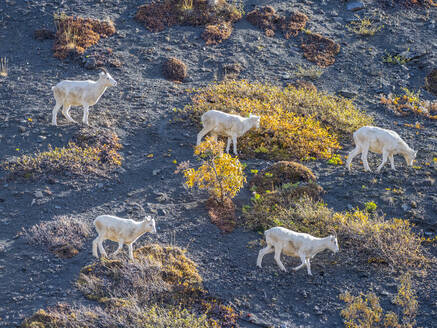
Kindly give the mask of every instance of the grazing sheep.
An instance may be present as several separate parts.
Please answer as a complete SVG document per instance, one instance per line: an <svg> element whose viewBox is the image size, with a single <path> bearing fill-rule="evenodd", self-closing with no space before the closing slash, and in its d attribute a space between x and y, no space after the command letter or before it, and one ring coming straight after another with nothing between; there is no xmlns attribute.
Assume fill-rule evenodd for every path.
<svg viewBox="0 0 437 328"><path fill-rule="evenodd" d="M249 117L245 118L237 115L230 114L215 110L210 110L202 115L201 120L204 128L197 134L197 145L199 145L203 137L211 131L214 136L219 135L229 136L226 149L228 153L232 139L234 155L237 155L237 137L241 137L248 131L254 127L258 130L260 123L260 117L255 115L250 114Z"/></svg>
<svg viewBox="0 0 437 328"><path fill-rule="evenodd" d="M56 86L52 87L53 92L56 102L56 104L52 112L52 125L57 125L57 114L61 106L63 106L62 113L69 122L75 122L71 117L69 113L71 106L83 106L84 110L82 123L88 125L88 121L89 107L95 105L108 87L116 86L117 82L112 77L104 68L101 68L102 72L99 73L99 79L96 81L89 80L83 81L78 81L64 80L58 83Z"/></svg>
<svg viewBox="0 0 437 328"><path fill-rule="evenodd" d="M354 157L361 153L363 164L365 171L371 171L369 167L367 159L368 151L383 155L383 159L377 170L378 174L389 158L391 164L391 168L395 170L393 155L399 154L403 155L408 166L412 166L413 162L416 157L417 152L409 147L396 132L389 130L371 126L364 126L354 132L353 136L356 147L349 153L346 165L350 173L351 167L351 163Z"/></svg>
<svg viewBox="0 0 437 328"><path fill-rule="evenodd" d="M323 250L328 249L335 253L339 251L337 238L334 234L324 238L317 238L305 233L300 233L280 227L275 227L268 230L264 233L266 240L267 246L259 251L259 254L257 260L257 266L262 268L262 260L265 255L274 251L275 253L274 258L281 270L286 271L286 270L280 259L281 252L289 256L300 257L302 264L292 269L295 270L299 270L305 265L307 268L308 275L312 275L310 265L310 259Z"/></svg>
<svg viewBox="0 0 437 328"><path fill-rule="evenodd" d="M146 232L150 232L156 234L155 220L146 216L145 220L138 222L131 219L126 219L108 215L100 215L93 222L98 233L98 237L93 242L93 255L98 258L97 245L99 248L101 255L108 257L103 247L103 242L107 239L118 243L118 249L111 255L113 256L117 255L125 244L127 244L129 249L129 256L132 261L133 259L133 251L132 244Z"/></svg>

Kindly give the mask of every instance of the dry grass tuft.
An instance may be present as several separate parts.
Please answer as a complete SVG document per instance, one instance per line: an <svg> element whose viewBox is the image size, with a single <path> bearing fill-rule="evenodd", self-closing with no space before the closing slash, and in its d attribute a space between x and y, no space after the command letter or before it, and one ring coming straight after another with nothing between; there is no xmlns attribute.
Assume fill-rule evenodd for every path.
<svg viewBox="0 0 437 328"><path fill-rule="evenodd" d="M164 63L163 66L163 70L164 76L168 79L172 81L181 82L186 78L187 74L187 67L185 63L178 59L173 57L169 57Z"/></svg>
<svg viewBox="0 0 437 328"><path fill-rule="evenodd" d="M232 32L233 28L231 23L229 22L221 22L217 24L214 24L206 25L204 32L202 33L202 37L206 42L207 46L212 44L216 45L229 38Z"/></svg>
<svg viewBox="0 0 437 328"><path fill-rule="evenodd" d="M217 44L228 38L232 31L232 24L242 18L243 12L241 8L233 4L229 4L224 0L218 5L211 8L206 0L167 0L165 1L156 1L139 7L135 17L136 20L142 23L152 32L159 32L166 28L177 24L181 25L206 26L204 33L201 35L207 44Z"/></svg>
<svg viewBox="0 0 437 328"><path fill-rule="evenodd" d="M60 59L66 59L70 54L79 55L83 54L86 49L95 44L102 38L105 38L114 34L116 31L114 24L110 21L102 21L94 19L77 17L62 14L54 16L55 24L57 29L54 47L55 52L54 56Z"/></svg>
<svg viewBox="0 0 437 328"><path fill-rule="evenodd" d="M339 53L340 49L340 45L334 41L328 38L316 33L309 33L304 36L300 47L304 50L304 55L308 60L313 62L322 67L326 67L335 63L335 56Z"/></svg>
<svg viewBox="0 0 437 328"><path fill-rule="evenodd" d="M38 245L46 247L60 258L69 258L77 255L87 238L91 237L92 229L90 223L80 218L64 216L60 216L48 221L42 222L33 226L29 230L25 230L24 236L31 245Z"/></svg>
<svg viewBox="0 0 437 328"><path fill-rule="evenodd" d="M287 17L284 17L277 14L274 8L270 6L264 6L264 7L255 9L247 14L246 19L253 25L258 27L263 30L266 35L270 37L274 36L275 32L279 30L283 31L285 38L288 39L292 36L297 36L298 32L302 30L305 26L308 19L306 15L298 11L294 13Z"/></svg>
<svg viewBox="0 0 437 328"><path fill-rule="evenodd" d="M372 119L356 108L351 100L330 95L313 89L290 86L284 88L257 82L253 83L243 80L238 81L228 80L194 91L192 98L192 104L185 107L186 111L191 114L196 122L204 112L214 109L246 116L250 113L260 115L261 119L260 129L251 131L239 139L239 149L243 156L250 156L265 157L277 159L301 159L309 157L331 158L335 150L339 148L336 133L348 135L359 127L370 124Z"/></svg>
<svg viewBox="0 0 437 328"><path fill-rule="evenodd" d="M78 175L96 174L104 176L109 171L116 167L121 165L122 158L118 151L122 147L120 143L117 135L109 130L100 129L93 132L90 130L82 130L73 138L77 142L70 141L67 147L55 148L49 146L48 151L38 153L31 155L25 155L0 163L1 167L10 173L10 178L18 177L31 178L35 178L46 175L72 173ZM97 131L101 132L100 136Z"/></svg>

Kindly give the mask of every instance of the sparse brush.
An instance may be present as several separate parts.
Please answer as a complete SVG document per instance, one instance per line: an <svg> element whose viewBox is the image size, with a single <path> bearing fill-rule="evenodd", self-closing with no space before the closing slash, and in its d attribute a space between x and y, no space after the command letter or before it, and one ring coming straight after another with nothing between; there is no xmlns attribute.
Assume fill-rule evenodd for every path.
<svg viewBox="0 0 437 328"><path fill-rule="evenodd" d="M24 231L24 236L31 245L39 245L47 247L51 251L60 257L71 257L77 254L82 247L86 239L90 237L92 231L90 222L88 222L80 218L64 216L56 217L49 221L45 221L35 225L29 229Z"/></svg>
<svg viewBox="0 0 437 328"><path fill-rule="evenodd" d="M353 296L348 292L340 294L339 298L346 303L346 307L341 312L346 328L362 328L366 327L373 328L412 328L416 326L415 318L417 313L418 307L417 297L413 285L411 278L411 274L407 273L401 276L399 280L398 293L392 302L398 306L398 313L391 311L384 311L380 304L379 297L373 292L361 293L357 296Z"/></svg>
<svg viewBox="0 0 437 328"><path fill-rule="evenodd" d="M141 307L152 302L162 302L173 304L191 303L203 293L202 280L193 261L186 257L185 251L172 246L163 247L159 245L153 244L139 248L134 252L136 261L132 262L125 260L103 260L82 268L79 278L76 285L83 292L86 297L105 303L112 298L123 299L127 301L133 301Z"/></svg>
<svg viewBox="0 0 437 328"><path fill-rule="evenodd" d="M428 267L431 260L426 251L422 248L420 236L414 233L411 225L407 220L395 219L387 220L383 217L366 211L356 210L342 213L333 211L324 204L316 201L305 195L298 199L289 199L287 192L280 193L259 195L252 199L252 204L244 209L244 216L247 224L250 228L264 230L276 226L281 226L296 231L309 233L320 237L330 233L331 229L335 229L338 233L340 240L347 241L348 248L365 256L368 261L388 264L392 270L414 270L421 272Z"/></svg>
<svg viewBox="0 0 437 328"><path fill-rule="evenodd" d="M169 327L186 328L215 328L219 327L217 322L208 318L205 314L197 314L193 313L188 309L178 306L153 305L145 308L141 308L129 302L119 302L117 305L117 300L113 300L113 304L106 304L105 308L98 306L73 306L66 304L59 304L46 310L39 310L30 317L24 320L21 328L53 328L66 327L70 328L107 327L114 327L114 322L117 322L117 327L130 328L165 328Z"/></svg>
<svg viewBox="0 0 437 328"><path fill-rule="evenodd" d="M297 69L294 73L294 77L301 79L302 78L307 78L312 80L316 80L322 75L324 71L323 69L318 67L319 66L303 66L299 65L298 64Z"/></svg>
<svg viewBox="0 0 437 328"><path fill-rule="evenodd" d="M346 25L346 28L350 31L356 34L358 34L364 36L372 36L383 28L383 26L377 25L369 18L360 18L357 14L356 16L357 20L355 20Z"/></svg>
<svg viewBox="0 0 437 328"><path fill-rule="evenodd" d="M99 135L88 134L83 129L79 134L74 137L75 142L70 141L67 147L53 147L49 145L48 151L38 153L30 155L24 155L0 163L0 167L10 173L10 177L36 178L43 175L72 173L78 175L95 174L104 176L108 170L109 171L116 167L121 165L122 157L117 151L122 148L118 136L111 132L99 129ZM95 141L92 144L91 140Z"/></svg>
<svg viewBox="0 0 437 328"><path fill-rule="evenodd" d="M390 93L388 96L381 96L380 101L382 104L386 105L389 109L393 111L395 115L401 116L405 116L413 114L424 116L431 119L437 119L437 101L425 101L420 98L420 92L411 91L407 88L403 88L404 95L394 95Z"/></svg>
<svg viewBox="0 0 437 328"><path fill-rule="evenodd" d="M7 77L8 75L8 61L6 57L0 57L0 76L3 77Z"/></svg>

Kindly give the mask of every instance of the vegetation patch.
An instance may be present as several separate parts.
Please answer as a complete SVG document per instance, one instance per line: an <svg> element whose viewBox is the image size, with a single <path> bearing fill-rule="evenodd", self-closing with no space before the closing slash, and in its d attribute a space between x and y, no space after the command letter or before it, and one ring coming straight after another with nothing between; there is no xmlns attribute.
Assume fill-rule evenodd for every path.
<svg viewBox="0 0 437 328"><path fill-rule="evenodd" d="M29 229L24 231L24 236L31 245L37 245L46 247L57 256L63 258L69 258L77 255L87 238L91 237L92 229L90 223L80 218L64 216L59 216L49 221L45 221L35 225Z"/></svg>
<svg viewBox="0 0 437 328"><path fill-rule="evenodd" d="M202 113L213 109L248 117L250 113L261 116L260 129L250 131L244 136L239 138L239 149L244 157L253 156L264 158L285 159L301 159L310 157L331 158L335 150L340 148L337 138L337 134L343 134L348 135L360 127L371 124L372 119L354 106L353 101L306 88L297 88L291 85L284 88L257 82L251 83L245 80L235 81L231 80L213 84L195 91L192 97L192 104L186 106L185 111L191 114L193 119L198 122Z"/></svg>
<svg viewBox="0 0 437 328"><path fill-rule="evenodd" d="M369 18L362 18L357 15L355 16L356 20L350 22L346 27L348 30L356 34L363 36L372 36L377 32L381 30L383 26L377 24Z"/></svg>
<svg viewBox="0 0 437 328"><path fill-rule="evenodd" d="M335 56L339 53L340 49L340 45L334 41L328 38L316 33L307 33L303 38L301 46L304 52L304 56L310 61L315 63L321 67L326 67L335 63Z"/></svg>
<svg viewBox="0 0 437 328"><path fill-rule="evenodd" d="M401 276L397 294L392 301L397 307L397 313L390 311L384 311L380 304L378 296L372 291L365 293L361 292L358 296L354 296L347 292L340 295L340 299L346 303L346 307L340 312L344 319L344 323L347 328L356 328L367 327L376 328L381 327L390 328L411 328L416 326L415 318L417 314L418 304L416 293L412 285L411 275L407 273Z"/></svg>
<svg viewBox="0 0 437 328"><path fill-rule="evenodd" d="M229 22L221 22L217 24L212 24L206 25L204 32L202 33L202 37L205 41L207 45L211 45L212 44L216 45L229 38L232 32L233 28L231 23Z"/></svg>
<svg viewBox="0 0 437 328"><path fill-rule="evenodd" d="M333 211L321 202L316 201L305 195L300 198L289 199L286 192L273 194L258 195L253 197L251 205L244 208L244 214L246 225L250 228L263 231L274 226L281 226L295 231L308 233L320 237L325 236L335 229L339 236L342 247L351 257L364 258L365 262L372 263L385 264L394 270L415 270L419 271L426 268L430 262L425 251L421 245L421 238L412 231L412 227L408 220L394 219L388 220L374 212L368 212L357 209L353 211L341 213Z"/></svg>
<svg viewBox="0 0 437 328"><path fill-rule="evenodd" d="M263 30L266 35L267 36L271 37L275 35L276 31L280 30L284 33L284 37L288 40L291 36L295 37L305 26L308 19L306 15L302 13L297 11L289 16L285 17L277 14L274 8L270 6L263 6L265 7L258 8L252 11L247 14L246 19L253 25Z"/></svg>
<svg viewBox="0 0 437 328"><path fill-rule="evenodd" d="M437 102L425 101L420 99L420 92L415 92L411 91L406 88L403 88L404 94L402 95L394 95L390 93L387 97L381 95L380 102L385 105L397 116L405 116L414 114L424 116L431 119L437 119Z"/></svg>
<svg viewBox="0 0 437 328"><path fill-rule="evenodd" d="M237 157L233 157L229 154L223 153L224 146L224 142L218 142L212 137L208 137L200 145L195 148L195 154L201 163L197 169L190 167L190 162L184 162L179 165L176 172L183 172L184 176L186 180L185 184L190 188L196 186L200 189L208 190L210 194L210 198L207 204L212 222L218 225L224 231L228 232L232 231L235 224L235 208L232 200L244 185L246 178L243 172L243 166Z"/></svg>
<svg viewBox="0 0 437 328"><path fill-rule="evenodd" d="M180 25L206 26L205 31L202 36L208 44L216 44L221 42L229 37L232 31L232 24L242 18L243 12L240 5L230 4L223 0L214 6L210 6L207 0L164 0L154 2L140 6L136 14L135 19L145 25L151 32L158 32L163 30L167 27L179 24Z"/></svg>
<svg viewBox="0 0 437 328"><path fill-rule="evenodd" d="M164 63L163 66L163 70L164 76L168 79L172 81L181 82L186 78L187 74L187 67L185 63L178 59L173 57L169 57Z"/></svg>
<svg viewBox="0 0 437 328"><path fill-rule="evenodd" d="M115 298L134 302L139 305L143 306L152 302L161 302L173 304L180 302L188 303L197 298L202 292L202 281L194 262L187 258L184 251L176 247L164 247L154 244L139 248L134 252L135 262L129 262L122 260L110 260L104 259L82 269L77 282L77 286L87 298L92 299L105 303Z"/></svg>
<svg viewBox="0 0 437 328"><path fill-rule="evenodd" d="M46 310L39 310L30 317L24 320L21 328L57 328L61 327L78 328L101 327L115 327L113 323L117 323L117 327L130 328L166 328L170 327L187 328L208 328L219 327L218 323L208 318L206 314L197 315L192 313L188 310L180 307L162 306L155 305L148 307L140 308L129 303L124 303L117 306L113 305L108 305L104 308L97 306L90 307L78 306L73 306L66 304L59 304Z"/></svg>
<svg viewBox="0 0 437 328"><path fill-rule="evenodd" d="M54 46L54 56L60 59L66 59L70 54L79 55L83 54L85 50L93 45L97 44L100 38L105 38L113 35L116 31L114 24L110 21L101 21L96 19L68 16L64 14L61 14L54 17L56 28L56 38Z"/></svg>
<svg viewBox="0 0 437 328"><path fill-rule="evenodd" d="M310 169L299 163L286 161L279 161L259 172L253 177L250 183L251 189L259 193L271 192L280 189L288 189L289 193L293 188L293 192L300 193L300 189L304 194L307 191L305 183L314 186L314 191L309 193L316 198L321 192L322 188L315 183L317 178Z"/></svg>
<svg viewBox="0 0 437 328"><path fill-rule="evenodd" d="M104 176L106 173L116 167L121 165L122 158L118 151L122 147L116 134L109 130L100 129L93 132L89 130L82 130L73 138L77 141L70 141L67 147L55 147L49 146L48 151L38 153L31 155L23 155L0 163L2 168L10 173L10 177L36 178L41 176L53 174L64 174L68 172L73 174L80 175L95 174Z"/></svg>

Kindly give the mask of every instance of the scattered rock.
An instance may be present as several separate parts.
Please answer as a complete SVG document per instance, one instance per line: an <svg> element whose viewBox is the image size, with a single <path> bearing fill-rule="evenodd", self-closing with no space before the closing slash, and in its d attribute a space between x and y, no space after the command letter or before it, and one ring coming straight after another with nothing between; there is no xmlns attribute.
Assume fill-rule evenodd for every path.
<svg viewBox="0 0 437 328"><path fill-rule="evenodd" d="M18 130L22 133L24 133L26 131L26 127L22 126L18 126Z"/></svg>
<svg viewBox="0 0 437 328"><path fill-rule="evenodd" d="M42 191L36 191L34 194L35 197L38 198L43 198L43 194Z"/></svg>
<svg viewBox="0 0 437 328"><path fill-rule="evenodd" d="M87 58L84 58L83 64L86 69L91 70L96 69L97 65L97 62L95 58L91 57Z"/></svg>
<svg viewBox="0 0 437 328"><path fill-rule="evenodd" d="M425 86L427 90L437 96L437 68L435 68L426 76L425 81Z"/></svg>
<svg viewBox="0 0 437 328"><path fill-rule="evenodd" d="M360 1L350 1L352 2L348 2L346 6L347 10L352 11L356 11L364 9L365 7L364 3Z"/></svg>

